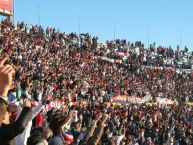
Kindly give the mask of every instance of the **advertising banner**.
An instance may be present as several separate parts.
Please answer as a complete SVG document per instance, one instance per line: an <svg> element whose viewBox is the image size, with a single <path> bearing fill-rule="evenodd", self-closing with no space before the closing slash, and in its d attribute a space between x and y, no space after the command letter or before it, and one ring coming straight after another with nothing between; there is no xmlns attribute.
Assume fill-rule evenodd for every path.
<svg viewBox="0 0 193 145"><path fill-rule="evenodd" d="M0 12L1 14L10 15L12 14L12 4L13 4L12 0L0 0Z"/></svg>

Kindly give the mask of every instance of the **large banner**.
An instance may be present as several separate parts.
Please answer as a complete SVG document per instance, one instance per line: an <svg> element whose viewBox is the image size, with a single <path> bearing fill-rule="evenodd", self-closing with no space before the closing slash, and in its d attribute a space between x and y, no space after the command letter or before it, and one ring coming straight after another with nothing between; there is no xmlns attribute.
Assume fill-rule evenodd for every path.
<svg viewBox="0 0 193 145"><path fill-rule="evenodd" d="M48 104L44 106L44 111L48 111L47 112L51 110L53 108L60 109L62 106L63 105L61 101L57 98L58 99L56 99L52 101ZM34 101L33 100L32 105L33 107L37 106L39 103L40 102ZM70 102L70 104L69 102L70 106L73 106L77 105L77 102Z"/></svg>
<svg viewBox="0 0 193 145"><path fill-rule="evenodd" d="M192 73L193 75L193 69L181 69L177 68L177 69L170 67L157 67L149 66L145 66L141 65L142 68L157 69L163 70L167 71L172 72L176 71L174 72L178 73L184 72L187 73Z"/></svg>
<svg viewBox="0 0 193 145"><path fill-rule="evenodd" d="M152 97L149 95L144 96L146 97L141 98L132 96L122 95L123 96L119 95L118 96L112 97L111 100L112 103L125 104L141 104L146 103L152 101Z"/></svg>
<svg viewBox="0 0 193 145"><path fill-rule="evenodd" d="M11 15L12 13L12 1L14 0L0 0L0 13L8 15Z"/></svg>

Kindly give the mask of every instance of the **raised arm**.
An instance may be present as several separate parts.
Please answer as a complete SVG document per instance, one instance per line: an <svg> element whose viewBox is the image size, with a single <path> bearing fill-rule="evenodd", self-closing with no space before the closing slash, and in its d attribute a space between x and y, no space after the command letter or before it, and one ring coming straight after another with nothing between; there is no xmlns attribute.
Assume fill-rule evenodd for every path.
<svg viewBox="0 0 193 145"><path fill-rule="evenodd" d="M101 120L99 125L95 131L91 140L88 145L98 145L99 141L101 138L105 125L105 123L108 117L108 115L104 114Z"/></svg>
<svg viewBox="0 0 193 145"><path fill-rule="evenodd" d="M98 115L100 116L96 116L98 117L95 119L90 127L86 133L83 139L83 143L82 141L81 145L88 145L89 143L90 138L92 137L94 132L97 125L97 122L101 119L102 115Z"/></svg>
<svg viewBox="0 0 193 145"><path fill-rule="evenodd" d="M8 59L9 58L4 58L0 63L0 97L7 101L7 98L8 92L11 88L13 81L13 75L15 72L12 66L10 65L5 65L5 63Z"/></svg>

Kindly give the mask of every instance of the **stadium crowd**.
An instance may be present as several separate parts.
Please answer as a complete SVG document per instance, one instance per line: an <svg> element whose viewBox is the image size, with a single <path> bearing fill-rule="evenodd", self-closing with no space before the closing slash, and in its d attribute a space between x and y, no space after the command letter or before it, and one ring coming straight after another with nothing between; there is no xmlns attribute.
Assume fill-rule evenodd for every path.
<svg viewBox="0 0 193 145"><path fill-rule="evenodd" d="M0 71L0 145L14 144L17 145L79 145L154 145L189 145L193 144L193 111L192 106L187 106L184 102L193 101L193 73L184 70L176 71L180 58L186 53L178 49L175 51L170 48L158 47L157 49L152 45L149 49L145 49L141 42L131 43L124 40L108 41L104 44L100 44L97 37L93 37L88 34L82 34L78 35L73 33L69 34L62 33L54 28L47 28L44 30L41 26L27 25L23 22L19 23L15 26L6 20L1 21L0 36L0 57L1 55ZM157 97L170 99L179 103L159 106L157 105L149 106L145 104L117 104L113 103L111 97L119 95L135 96L142 99L148 91L153 98L151 102L155 102ZM45 106L56 100L59 100L61 105L47 108ZM169 67L165 64L165 60L174 58L174 63ZM159 54L159 58L152 57L155 52Z"/></svg>

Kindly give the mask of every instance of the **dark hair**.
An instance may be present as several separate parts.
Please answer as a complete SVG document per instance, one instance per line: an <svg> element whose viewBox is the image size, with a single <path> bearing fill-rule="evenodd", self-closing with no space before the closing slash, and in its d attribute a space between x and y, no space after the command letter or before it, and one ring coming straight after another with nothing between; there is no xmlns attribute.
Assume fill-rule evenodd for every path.
<svg viewBox="0 0 193 145"><path fill-rule="evenodd" d="M31 130L31 134L33 134L37 132L39 132L43 133L43 127L39 127Z"/></svg>
<svg viewBox="0 0 193 145"><path fill-rule="evenodd" d="M52 110L48 111L47 114L47 122L49 122L49 124L52 120L54 112L53 108Z"/></svg>
<svg viewBox="0 0 193 145"><path fill-rule="evenodd" d="M109 129L109 127L107 126L104 127L104 132L107 132Z"/></svg>
<svg viewBox="0 0 193 145"><path fill-rule="evenodd" d="M53 134L53 135L57 135L61 133L62 131L62 126L64 125L66 117L62 111L58 110L59 111L56 111L52 117L52 119L50 123L50 129L52 130Z"/></svg>
<svg viewBox="0 0 193 145"><path fill-rule="evenodd" d="M27 140L27 145L35 145L43 141L44 140L45 140L43 133L44 132L38 131L34 131Z"/></svg>

